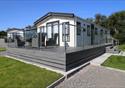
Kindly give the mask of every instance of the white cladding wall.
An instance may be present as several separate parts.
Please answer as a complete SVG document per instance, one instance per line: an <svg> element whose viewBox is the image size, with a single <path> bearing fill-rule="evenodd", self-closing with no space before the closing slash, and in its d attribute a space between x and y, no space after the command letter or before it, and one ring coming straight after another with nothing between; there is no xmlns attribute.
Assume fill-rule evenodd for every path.
<svg viewBox="0 0 125 88"><path fill-rule="evenodd" d="M45 25L50 22L59 21L59 24L63 23L64 22L70 22L68 23L74 25L75 23L73 18L64 17L66 18L62 17L50 17L48 18L47 18L43 21L38 24L37 27L37 33L41 32L40 31L40 27L44 26L47 26ZM76 41L75 37L76 39L75 30L75 26L70 26L70 41L66 43L68 43L68 46L73 47L75 47L76 45L75 39ZM59 43L60 46L64 46L64 42L62 40L62 25L59 25ZM46 31L46 27L45 27L45 29Z"/></svg>

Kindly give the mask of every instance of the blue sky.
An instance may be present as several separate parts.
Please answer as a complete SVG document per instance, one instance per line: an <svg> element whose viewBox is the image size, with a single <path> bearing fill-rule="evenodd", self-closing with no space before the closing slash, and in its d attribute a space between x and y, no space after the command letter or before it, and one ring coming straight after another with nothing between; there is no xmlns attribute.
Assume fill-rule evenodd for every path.
<svg viewBox="0 0 125 88"><path fill-rule="evenodd" d="M95 17L93 16L97 13L100 13L108 16L114 12L118 11L125 10L125 0L0 0L0 30L4 30L10 27L15 27L22 28L28 25L32 25L34 21L35 21L40 17L50 11L53 12L53 11L58 12L69 12L74 13L79 16L84 18L91 17Z"/></svg>

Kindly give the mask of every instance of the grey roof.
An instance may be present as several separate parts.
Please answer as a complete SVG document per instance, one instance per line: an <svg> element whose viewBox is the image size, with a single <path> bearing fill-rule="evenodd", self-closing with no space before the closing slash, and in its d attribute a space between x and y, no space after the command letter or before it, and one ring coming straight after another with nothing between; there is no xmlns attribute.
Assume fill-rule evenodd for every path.
<svg viewBox="0 0 125 88"><path fill-rule="evenodd" d="M49 12L34 22L34 25L36 25L40 22L47 18L47 17L54 16L63 17L67 17L74 18L75 17L79 19L83 20L88 23L93 24L101 28L105 29L105 28L92 22L90 22L82 18L77 16L73 13L69 13L55 12Z"/></svg>
<svg viewBox="0 0 125 88"><path fill-rule="evenodd" d="M49 12L43 16L33 23L35 24L35 25L42 21L48 17L53 16L58 16L65 17L69 17L73 18L75 15L72 13L66 13L54 12Z"/></svg>
<svg viewBox="0 0 125 88"><path fill-rule="evenodd" d="M9 28L8 27L7 32L15 30L22 31L24 31L24 29L14 28Z"/></svg>

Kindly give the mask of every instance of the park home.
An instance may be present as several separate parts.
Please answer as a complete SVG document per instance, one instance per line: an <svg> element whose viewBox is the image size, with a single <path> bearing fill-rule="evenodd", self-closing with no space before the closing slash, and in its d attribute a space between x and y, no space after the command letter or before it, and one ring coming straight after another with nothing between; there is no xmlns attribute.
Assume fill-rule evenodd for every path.
<svg viewBox="0 0 125 88"><path fill-rule="evenodd" d="M8 38L12 38L13 39L15 35L19 35L20 37L24 37L24 30L23 29L13 28L9 28L7 31L7 36Z"/></svg>
<svg viewBox="0 0 125 88"><path fill-rule="evenodd" d="M24 40L24 29L14 28L9 28L7 31L7 39L10 44L7 45L15 47L19 46L23 46L25 44L23 40Z"/></svg>
<svg viewBox="0 0 125 88"><path fill-rule="evenodd" d="M44 35L43 38L47 38L42 42L47 42L48 45L59 46L64 46L66 41L67 46L72 47L82 47L94 45L108 43L109 41L110 36L110 32L109 30L97 25L93 23L88 22L85 20L77 16L72 13L60 13L50 12L43 16L35 22L34 23L37 28L37 33L40 33Z"/></svg>

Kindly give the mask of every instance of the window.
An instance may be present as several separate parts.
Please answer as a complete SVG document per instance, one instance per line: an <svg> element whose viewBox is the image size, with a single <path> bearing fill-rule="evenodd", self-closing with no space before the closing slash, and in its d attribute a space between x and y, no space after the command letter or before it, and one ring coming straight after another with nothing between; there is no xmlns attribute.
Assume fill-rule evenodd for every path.
<svg viewBox="0 0 125 88"><path fill-rule="evenodd" d="M99 29L95 28L95 35L98 35L98 30Z"/></svg>
<svg viewBox="0 0 125 88"><path fill-rule="evenodd" d="M83 31L86 32L86 28L83 28Z"/></svg>
<svg viewBox="0 0 125 88"><path fill-rule="evenodd" d="M107 31L105 29L105 34L107 34Z"/></svg>
<svg viewBox="0 0 125 88"><path fill-rule="evenodd" d="M91 32L90 25L87 25L87 35L90 36L91 34Z"/></svg>
<svg viewBox="0 0 125 88"><path fill-rule="evenodd" d="M58 28L59 24L58 22L54 22L53 25L53 32L54 34L58 34L58 30L59 32Z"/></svg>
<svg viewBox="0 0 125 88"><path fill-rule="evenodd" d="M47 34L49 39L54 39L55 36L59 35L59 21L55 21L47 23Z"/></svg>
<svg viewBox="0 0 125 88"><path fill-rule="evenodd" d="M79 22L77 22L77 35L81 35L81 23Z"/></svg>
<svg viewBox="0 0 125 88"><path fill-rule="evenodd" d="M48 23L47 26L47 32L48 38L52 38L53 31L52 30L52 23Z"/></svg>
<svg viewBox="0 0 125 88"><path fill-rule="evenodd" d="M65 41L69 42L70 40L70 31L69 22L65 22L63 23L62 24L62 41L64 42Z"/></svg>
<svg viewBox="0 0 125 88"><path fill-rule="evenodd" d="M100 30L100 35L103 36L103 29Z"/></svg>
<svg viewBox="0 0 125 88"><path fill-rule="evenodd" d="M40 29L40 33L46 33L46 31L44 26L41 26Z"/></svg>

